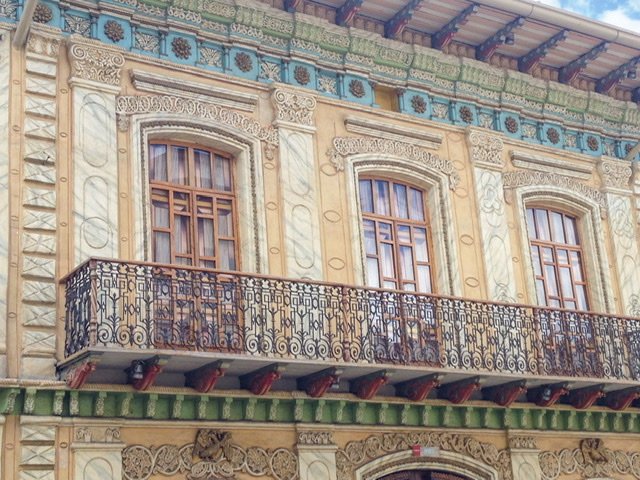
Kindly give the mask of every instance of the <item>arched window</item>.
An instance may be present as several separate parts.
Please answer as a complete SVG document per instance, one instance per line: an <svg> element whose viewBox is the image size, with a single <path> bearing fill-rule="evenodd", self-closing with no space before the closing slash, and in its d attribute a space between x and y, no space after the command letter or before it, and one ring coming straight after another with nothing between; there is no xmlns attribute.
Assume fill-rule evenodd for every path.
<svg viewBox="0 0 640 480"><path fill-rule="evenodd" d="M428 219L424 201L425 195L422 190L400 182L376 178L361 178L359 182L360 202L363 222L366 278L368 286L429 293L433 291L433 263L429 245L430 235Z"/></svg>
<svg viewBox="0 0 640 480"><path fill-rule="evenodd" d="M160 263L189 265L201 267L234 270L238 268L237 257L236 209L232 161L229 156L208 148L190 144L154 141L149 146L149 170L151 203L152 249L153 260Z"/></svg>
<svg viewBox="0 0 640 480"><path fill-rule="evenodd" d="M589 310L589 304L585 272L583 264L583 255L576 218L563 212L534 207L526 209L528 232L535 278L536 292L539 304L547 306L581 310Z"/></svg>

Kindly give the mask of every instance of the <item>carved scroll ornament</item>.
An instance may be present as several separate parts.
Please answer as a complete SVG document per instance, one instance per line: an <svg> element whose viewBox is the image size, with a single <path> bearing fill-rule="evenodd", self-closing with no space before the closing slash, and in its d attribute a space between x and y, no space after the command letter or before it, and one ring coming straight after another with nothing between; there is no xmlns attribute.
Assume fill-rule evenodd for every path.
<svg viewBox="0 0 640 480"><path fill-rule="evenodd" d="M241 472L257 477L270 476L276 480L298 480L298 461L294 452L285 448L270 450L259 447L244 448L231 442L231 433L212 429L200 429L197 434L195 442L180 446L167 444L156 447L148 447L141 445L131 445L123 450L123 479L128 480L147 480L155 475L170 476L182 474L189 480L234 479L236 474Z"/></svg>
<svg viewBox="0 0 640 480"><path fill-rule="evenodd" d="M327 153L336 171L343 171L345 166L345 157L352 155L368 153L381 154L388 154L413 160L422 164L447 176L449 180L449 187L454 191L460 182L460 177L452 163L448 160L440 158L439 156L424 149L411 144L393 140L364 137L334 137L333 146Z"/></svg>

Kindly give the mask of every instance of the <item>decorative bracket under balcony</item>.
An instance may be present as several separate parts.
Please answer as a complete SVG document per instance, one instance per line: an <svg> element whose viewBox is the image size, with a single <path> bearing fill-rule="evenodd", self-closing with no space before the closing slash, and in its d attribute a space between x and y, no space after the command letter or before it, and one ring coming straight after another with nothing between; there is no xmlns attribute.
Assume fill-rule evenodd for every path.
<svg viewBox="0 0 640 480"><path fill-rule="evenodd" d="M440 380L442 376L438 374L431 374L404 382L399 383L395 385L396 391L399 396L402 396L416 402L425 400L431 391L440 385Z"/></svg>
<svg viewBox="0 0 640 480"><path fill-rule="evenodd" d="M482 391L483 395L486 400L492 401L501 406L506 407L511 405L519 396L527 391L526 382L525 380L518 380L516 381L484 388Z"/></svg>
<svg viewBox="0 0 640 480"><path fill-rule="evenodd" d="M224 376L226 370L229 366L231 362L216 361L185 373L185 386L192 388L199 392L206 393L212 390L220 377Z"/></svg>
<svg viewBox="0 0 640 480"><path fill-rule="evenodd" d="M640 387L632 387L621 390L609 392L603 402L611 409L619 411L623 410L629 407L631 403L640 398Z"/></svg>
<svg viewBox="0 0 640 480"><path fill-rule="evenodd" d="M560 398L560 397L569 393L568 382L562 382L554 384L544 385L529 390L527 394L527 399L538 406L543 407L548 407L554 405Z"/></svg>
<svg viewBox="0 0 640 480"><path fill-rule="evenodd" d="M322 397L331 386L339 381L342 370L335 367L333 367L302 377L297 380L298 389L305 391L310 397L317 398Z"/></svg>
<svg viewBox="0 0 640 480"><path fill-rule="evenodd" d="M250 391L255 395L263 395L269 392L274 382L280 378L286 367L286 364L272 364L241 376L240 381L241 387Z"/></svg>
<svg viewBox="0 0 640 480"><path fill-rule="evenodd" d="M381 370L355 379L351 382L351 393L353 393L360 398L367 400L373 398L381 387L387 383L391 372L385 370Z"/></svg>
<svg viewBox="0 0 640 480"><path fill-rule="evenodd" d="M169 357L165 356L156 355L146 360L136 360L132 361L130 366L124 371L127 375L128 383L132 385L135 390L142 391L146 390L153 385L157 377L162 371L165 365L168 361Z"/></svg>
<svg viewBox="0 0 640 480"><path fill-rule="evenodd" d="M77 361L70 365L61 372L61 376L65 381L68 387L72 389L78 389L83 386L91 374L95 371L100 360L100 354L93 354L84 356Z"/></svg>
<svg viewBox="0 0 640 480"><path fill-rule="evenodd" d="M475 391L481 387L482 382L479 376L469 378L446 384L441 386L439 390L439 398L445 399L455 404L461 404L467 401Z"/></svg>
<svg viewBox="0 0 640 480"><path fill-rule="evenodd" d="M604 384L599 384L574 390L569 393L567 399L568 403L578 409L586 409L590 407L600 398L605 396L604 388Z"/></svg>

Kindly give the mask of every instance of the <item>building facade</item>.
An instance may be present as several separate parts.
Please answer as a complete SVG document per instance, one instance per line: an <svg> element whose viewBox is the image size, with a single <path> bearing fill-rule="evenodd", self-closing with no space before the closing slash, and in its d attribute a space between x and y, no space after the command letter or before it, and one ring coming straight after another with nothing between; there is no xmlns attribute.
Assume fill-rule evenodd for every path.
<svg viewBox="0 0 640 480"><path fill-rule="evenodd" d="M52 480L268 479L275 480L471 480L640 479L640 177L638 173L640 36L526 1L356 1L341 2L226 0L0 0L0 476L7 479Z"/></svg>

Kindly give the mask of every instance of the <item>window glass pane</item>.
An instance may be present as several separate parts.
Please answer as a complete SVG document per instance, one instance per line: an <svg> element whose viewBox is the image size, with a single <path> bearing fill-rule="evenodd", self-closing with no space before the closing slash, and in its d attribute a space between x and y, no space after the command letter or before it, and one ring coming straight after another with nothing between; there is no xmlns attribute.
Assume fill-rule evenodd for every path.
<svg viewBox="0 0 640 480"><path fill-rule="evenodd" d="M377 180L375 181L376 189L376 198L375 196L376 203L375 208L375 212L380 215L390 215L389 200L389 187L388 182L384 181Z"/></svg>
<svg viewBox="0 0 640 480"><path fill-rule="evenodd" d="M562 249L558 249L557 252L557 259L559 264L561 264L565 265L569 264L568 255L568 254L567 250Z"/></svg>
<svg viewBox="0 0 640 480"><path fill-rule="evenodd" d="M573 298L572 280L571 279L570 269L567 267L562 267L559 269L560 273L560 280L563 298Z"/></svg>
<svg viewBox="0 0 640 480"><path fill-rule="evenodd" d="M202 195L198 195L197 200L197 213L201 215L213 215L213 205L214 201L213 197L204 196Z"/></svg>
<svg viewBox="0 0 640 480"><path fill-rule="evenodd" d="M200 256L210 257L214 256L214 227L213 220L209 218L198 218L198 243Z"/></svg>
<svg viewBox="0 0 640 480"><path fill-rule="evenodd" d="M544 281L540 279L539 279L537 280L536 281L536 292L539 305L540 304L545 305L546 303L546 295L544 285Z"/></svg>
<svg viewBox="0 0 640 480"><path fill-rule="evenodd" d="M363 221L364 225L365 249L365 253L372 255L377 255L377 246L375 230L375 223L371 220L366 219Z"/></svg>
<svg viewBox="0 0 640 480"><path fill-rule="evenodd" d="M398 228L398 241L402 243L411 243L411 229L409 226L403 225L399 225Z"/></svg>
<svg viewBox="0 0 640 480"><path fill-rule="evenodd" d="M386 241L392 241L393 239L392 225L387 223L380 222L378 225L380 239Z"/></svg>
<svg viewBox="0 0 640 480"><path fill-rule="evenodd" d="M359 184L360 198L362 212L369 213L374 213L373 202L373 196L371 182L370 180L360 180Z"/></svg>
<svg viewBox="0 0 640 480"><path fill-rule="evenodd" d="M553 250L550 248L544 247L542 248L543 258L543 262L546 263L554 263Z"/></svg>
<svg viewBox="0 0 640 480"><path fill-rule="evenodd" d="M373 258L367 258L367 284L372 287L376 288L380 286L379 272L378 263L377 259Z"/></svg>
<svg viewBox="0 0 640 480"><path fill-rule="evenodd" d="M172 162L171 167L171 182L184 185L188 184L188 168L187 147L172 146L172 153L171 158Z"/></svg>
<svg viewBox="0 0 640 480"><path fill-rule="evenodd" d="M429 262L427 243L427 233L425 228L414 228L414 238L415 248L416 260L420 262Z"/></svg>
<svg viewBox="0 0 640 480"><path fill-rule="evenodd" d="M572 245L578 245L578 239L576 223L575 219L571 217L566 216L564 217L566 236L566 243Z"/></svg>
<svg viewBox="0 0 640 480"><path fill-rule="evenodd" d="M432 291L430 272L430 267L425 265L420 265L417 267L418 273L418 279L419 291L425 293L431 293Z"/></svg>
<svg viewBox="0 0 640 480"><path fill-rule="evenodd" d="M153 234L154 240L154 261L156 262L170 264L171 260L170 234L167 232L156 232Z"/></svg>
<svg viewBox="0 0 640 480"><path fill-rule="evenodd" d="M532 261L534 270L536 276L538 276L542 275L542 270L540 262L539 249L540 248L534 245L531 248L532 257Z"/></svg>
<svg viewBox="0 0 640 480"><path fill-rule="evenodd" d="M192 265L192 263L191 258L187 257L176 257L176 262L177 264L186 265Z"/></svg>
<svg viewBox="0 0 640 480"><path fill-rule="evenodd" d="M169 228L170 219L169 206L168 201L157 200L153 200L152 204L153 210L153 226L157 228Z"/></svg>
<svg viewBox="0 0 640 480"><path fill-rule="evenodd" d="M575 310L576 308L576 303L572 301L565 301L564 304L564 308L571 309Z"/></svg>
<svg viewBox="0 0 640 480"><path fill-rule="evenodd" d="M564 232L563 222L563 218L562 214L555 212L550 212L552 228L553 228L553 240L557 243L566 243Z"/></svg>
<svg viewBox="0 0 640 480"><path fill-rule="evenodd" d="M583 281L582 268L580 256L578 252L570 252L571 262L572 267L573 271L573 275L576 281Z"/></svg>
<svg viewBox="0 0 640 480"><path fill-rule="evenodd" d="M189 195L183 192L174 192L173 201L173 206L175 211L184 212L189 212L190 208Z"/></svg>
<svg viewBox="0 0 640 480"><path fill-rule="evenodd" d="M217 154L215 158L216 164L215 189L219 190L228 191L232 191L231 165L230 159L218 155Z"/></svg>
<svg viewBox="0 0 640 480"><path fill-rule="evenodd" d="M534 211L536 220L537 228L537 239L551 241L548 219L546 210L536 209Z"/></svg>
<svg viewBox="0 0 640 480"><path fill-rule="evenodd" d="M549 306L555 308L559 308L561 305L559 300L557 299L549 299L548 307Z"/></svg>
<svg viewBox="0 0 640 480"><path fill-rule="evenodd" d="M235 246L233 241L229 240L220 240L219 245L219 254L220 264L219 266L221 269L234 270L236 269L235 252Z"/></svg>
<svg viewBox="0 0 640 480"><path fill-rule="evenodd" d="M413 255L412 248L407 246L400 246L400 258L402 269L402 280L414 280L413 261Z"/></svg>
<svg viewBox="0 0 640 480"><path fill-rule="evenodd" d="M533 209L527 209L526 212L528 235L530 239L534 239L537 238L536 235L535 223L534 218L534 213Z"/></svg>
<svg viewBox="0 0 640 480"><path fill-rule="evenodd" d="M410 205L410 219L422 221L425 219L422 192L415 189L411 188L409 189Z"/></svg>
<svg viewBox="0 0 640 480"><path fill-rule="evenodd" d="M230 210L222 209L218 209L218 232L219 236L225 237L229 237L233 236L233 230L232 215Z"/></svg>
<svg viewBox="0 0 640 480"><path fill-rule="evenodd" d="M190 229L189 222L190 218L188 216L180 215L175 215L174 222L174 243L176 252L186 254L191 253Z"/></svg>
<svg viewBox="0 0 640 480"><path fill-rule="evenodd" d="M402 290L409 291L416 291L416 287L414 283L404 283L402 286Z"/></svg>
<svg viewBox="0 0 640 480"><path fill-rule="evenodd" d="M583 310L587 310L588 306L585 286L581 285L576 285L576 292L578 307L578 309Z"/></svg>
<svg viewBox="0 0 640 480"><path fill-rule="evenodd" d="M396 282L390 281L385 281L384 284L384 288L392 289L396 289Z"/></svg>
<svg viewBox="0 0 640 480"><path fill-rule="evenodd" d="M392 245L388 244L381 244L381 260L382 266L383 276L389 278L396 278L394 264L394 260L393 249Z"/></svg>
<svg viewBox="0 0 640 480"><path fill-rule="evenodd" d="M558 289L556 276L554 267L550 265L545 266L545 275L547 282L547 286L549 293L549 295L556 296L558 295Z"/></svg>
<svg viewBox="0 0 640 480"><path fill-rule="evenodd" d="M194 158L195 176L196 186L202 188L211 189L213 185L211 162L211 156L209 152L201 150L194 150Z"/></svg>
<svg viewBox="0 0 640 480"><path fill-rule="evenodd" d="M394 188L396 203L397 212L396 210L396 216L402 218L409 218L408 211L406 186L398 184L394 184Z"/></svg>
<svg viewBox="0 0 640 480"><path fill-rule="evenodd" d="M163 181L167 181L168 177L167 170L167 145L150 145L150 178L154 180Z"/></svg>

